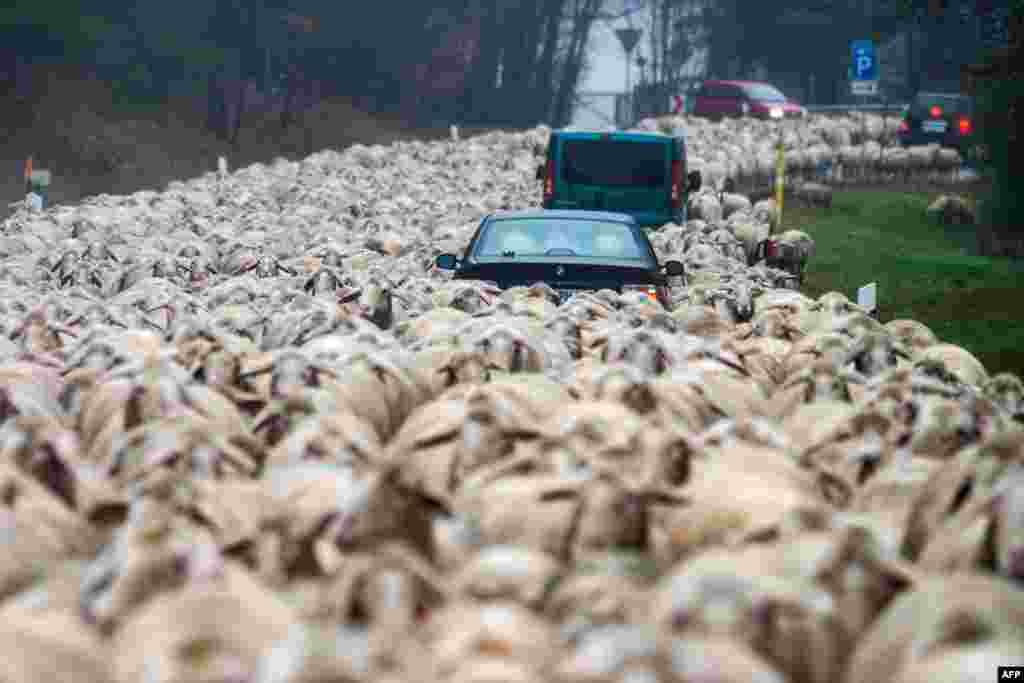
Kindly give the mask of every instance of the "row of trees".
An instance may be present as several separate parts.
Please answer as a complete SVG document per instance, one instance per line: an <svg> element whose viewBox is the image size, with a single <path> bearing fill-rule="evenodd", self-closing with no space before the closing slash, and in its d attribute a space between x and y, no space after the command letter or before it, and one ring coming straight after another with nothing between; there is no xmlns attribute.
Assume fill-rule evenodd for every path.
<svg viewBox="0 0 1024 683"><path fill-rule="evenodd" d="M342 3L323 0L216 0L108 0L99 4L76 0L8 0L0 10L0 79L11 88L26 64L82 65L91 75L116 84L119 98L124 103L156 102L175 95L192 94L210 99L210 122L230 135L241 111L274 96L298 108L306 100L337 94L354 97L367 109L400 114L410 121L495 125L566 121L570 115L576 86L584 76L592 25L614 18L613 0L433 0L429 3L383 0L367 3Z"/></svg>
<svg viewBox="0 0 1024 683"><path fill-rule="evenodd" d="M798 78L801 91L812 78L818 85L815 99L826 102L836 98L846 80L841 66L852 38L906 36L913 90L925 64L965 61L977 48L962 23L962 9L982 0L778 0L433 0L427 3L387 0L344 4L325 0L175 0L107 0L102 4L79 0L8 0L0 10L0 77L12 84L21 65L45 62L83 65L95 76L116 84L121 102L159 102L174 95L191 94L206 98L211 125L231 137L244 111L275 99L282 109L282 126L288 126L290 112L333 94L356 97L365 109L399 114L409 122L482 125L530 125L542 121L560 125L570 119L577 87L585 75L593 27L599 22L620 23L629 10L644 29L648 80L668 89L679 88L687 76L739 77L759 68L782 79ZM703 54L700 70L691 69L697 54ZM945 12L929 11L932 6L945 5Z"/></svg>

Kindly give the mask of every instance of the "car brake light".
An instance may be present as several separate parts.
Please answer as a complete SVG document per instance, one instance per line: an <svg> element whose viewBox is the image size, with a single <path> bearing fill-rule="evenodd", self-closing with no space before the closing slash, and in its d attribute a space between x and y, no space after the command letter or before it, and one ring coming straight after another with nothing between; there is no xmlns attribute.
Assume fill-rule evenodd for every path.
<svg viewBox="0 0 1024 683"><path fill-rule="evenodd" d="M626 285L622 288L624 293L633 292L639 292L644 294L654 301L658 301L657 292L657 288L652 285Z"/></svg>
<svg viewBox="0 0 1024 683"><path fill-rule="evenodd" d="M673 160L671 167L671 176L672 180L671 195L671 205L674 210L680 208L681 196L682 168L680 160Z"/></svg>
<svg viewBox="0 0 1024 683"><path fill-rule="evenodd" d="M768 259L774 258L776 255L776 246L773 240L766 240L765 245L765 258Z"/></svg>
<svg viewBox="0 0 1024 683"><path fill-rule="evenodd" d="M909 131L910 128L908 123L906 120L902 120L900 123L898 128L899 132L905 132Z"/></svg>
<svg viewBox="0 0 1024 683"><path fill-rule="evenodd" d="M937 118L941 117L942 113L941 107L937 105L933 105L930 109L930 114L933 118Z"/></svg>
<svg viewBox="0 0 1024 683"><path fill-rule="evenodd" d="M544 190L544 200L550 199L553 194L554 163L550 158L547 162Z"/></svg>
<svg viewBox="0 0 1024 683"><path fill-rule="evenodd" d="M960 118L958 123L959 131L961 135L968 135L971 131L971 123L970 119L966 117Z"/></svg>

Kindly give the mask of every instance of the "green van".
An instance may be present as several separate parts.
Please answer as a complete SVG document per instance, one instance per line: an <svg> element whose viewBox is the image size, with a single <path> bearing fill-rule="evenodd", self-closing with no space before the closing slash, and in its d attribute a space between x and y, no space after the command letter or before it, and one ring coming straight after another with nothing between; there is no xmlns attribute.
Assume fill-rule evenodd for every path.
<svg viewBox="0 0 1024 683"><path fill-rule="evenodd" d="M629 214L642 226L659 227L670 222L681 224L686 220L687 194L700 188L701 178L698 170L686 174L686 150L684 137L648 132L599 132L556 130L551 133L545 164L537 168L537 178L544 182L542 207L546 209L568 209L602 211Z"/></svg>

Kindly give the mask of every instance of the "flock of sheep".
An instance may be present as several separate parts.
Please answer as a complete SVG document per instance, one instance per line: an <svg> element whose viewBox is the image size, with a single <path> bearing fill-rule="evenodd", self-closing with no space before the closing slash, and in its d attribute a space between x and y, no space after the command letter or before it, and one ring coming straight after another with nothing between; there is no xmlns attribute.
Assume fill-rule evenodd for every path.
<svg viewBox="0 0 1024 683"><path fill-rule="evenodd" d="M957 182L963 159L958 151L933 144L905 147L899 146L897 137L901 117L858 112L842 116L811 115L805 120L781 123L781 140L785 149L786 176L799 182L817 178L826 167L833 183L884 184L896 179L902 181ZM690 167L700 170L709 186L717 186L727 178L732 178L742 187L761 187L768 184L776 170L776 147L780 140L780 123L756 119L729 119L715 123L698 117L680 116L657 119L646 119L637 124L640 129L668 133L686 131Z"/></svg>
<svg viewBox="0 0 1024 683"><path fill-rule="evenodd" d="M487 282L455 281L432 265L437 253L460 251L485 212L536 205L540 189L532 175L548 131L539 129L441 142L362 146L204 176L151 191L14 214L0 226L0 526L0 678L6 682L315 683L350 681L449 683L859 683L992 680L997 665L1024 664L1024 389L1017 376L989 373L972 355L912 320L880 323L838 292L811 299L789 288L792 272L756 259L756 237L771 222L772 205L710 190L692 199L697 218L651 236L660 257L681 259L688 270L671 311L638 293L582 293L561 304L547 285L500 291ZM706 158L731 128L694 125L691 147ZM812 253L809 240L794 235L780 267Z"/></svg>

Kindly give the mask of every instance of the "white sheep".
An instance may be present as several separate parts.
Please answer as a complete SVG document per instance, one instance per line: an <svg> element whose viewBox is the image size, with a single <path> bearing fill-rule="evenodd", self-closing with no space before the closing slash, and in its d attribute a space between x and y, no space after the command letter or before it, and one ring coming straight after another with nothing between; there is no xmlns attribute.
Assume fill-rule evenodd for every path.
<svg viewBox="0 0 1024 683"><path fill-rule="evenodd" d="M753 265L756 261L756 254L758 245L768 238L770 230L770 225L766 222L762 222L753 220L738 223L731 226L733 233L736 238L742 245L747 265Z"/></svg>
<svg viewBox="0 0 1024 683"><path fill-rule="evenodd" d="M734 193L725 193L721 200L723 218L728 219L730 216L738 211L746 211L752 208L750 199L743 195Z"/></svg>
<svg viewBox="0 0 1024 683"><path fill-rule="evenodd" d="M765 259L768 266L778 268L797 276L798 280L802 281L804 268L808 260L813 256L815 249L814 240L805 232L797 230L788 230L770 239L770 246L766 245L765 251L772 251L770 255L766 252Z"/></svg>

